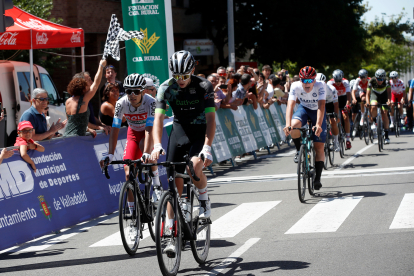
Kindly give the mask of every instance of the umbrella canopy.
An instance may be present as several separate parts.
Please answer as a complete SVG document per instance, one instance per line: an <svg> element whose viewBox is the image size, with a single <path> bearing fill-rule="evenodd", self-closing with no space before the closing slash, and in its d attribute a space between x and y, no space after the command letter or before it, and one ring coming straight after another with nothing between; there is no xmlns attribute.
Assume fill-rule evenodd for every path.
<svg viewBox="0 0 414 276"><path fill-rule="evenodd" d="M84 33L83 29L66 27L34 16L16 7L12 9L6 10L5 15L13 18L14 22L14 26L6 28L6 32L0 34L0 50L25 50L36 49L61 48L84 47Z"/></svg>

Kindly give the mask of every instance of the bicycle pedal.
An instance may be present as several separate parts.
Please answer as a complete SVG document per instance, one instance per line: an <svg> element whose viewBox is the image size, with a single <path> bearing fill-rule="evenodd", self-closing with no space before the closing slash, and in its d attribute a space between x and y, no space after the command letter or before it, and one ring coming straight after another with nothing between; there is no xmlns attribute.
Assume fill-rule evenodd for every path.
<svg viewBox="0 0 414 276"><path fill-rule="evenodd" d="M210 218L206 219L202 219L199 223L200 223L200 225L212 224L212 222Z"/></svg>

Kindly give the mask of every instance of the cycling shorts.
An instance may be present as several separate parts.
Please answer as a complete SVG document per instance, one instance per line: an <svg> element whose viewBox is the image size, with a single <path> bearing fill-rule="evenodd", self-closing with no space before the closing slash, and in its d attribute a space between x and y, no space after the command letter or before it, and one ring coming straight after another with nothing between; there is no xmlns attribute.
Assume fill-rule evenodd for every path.
<svg viewBox="0 0 414 276"><path fill-rule="evenodd" d="M316 125L317 117L317 111L319 110L312 110L305 107L300 104L297 110L293 115L292 119L296 119L300 121L301 121L302 126L306 125L308 120L309 119L310 119L312 123L312 127ZM315 135L312 136L312 140L315 142L320 142L324 143L326 139L327 134L326 119L326 113L325 111L324 116L324 117L322 121L322 131L319 138Z"/></svg>
<svg viewBox="0 0 414 276"><path fill-rule="evenodd" d="M123 160L129 159L132 160L136 160L142 157L142 152L139 146L140 142L144 137L145 139L145 131L136 131L128 127L127 138L123 158Z"/></svg>
<svg viewBox="0 0 414 276"><path fill-rule="evenodd" d="M187 153L191 157L198 156L202 149L205 141L206 129L206 124L181 124L174 121L169 139L169 140L166 160L172 162L181 162L185 161L184 157ZM184 173L185 169L185 165L179 165L175 167L177 173Z"/></svg>
<svg viewBox="0 0 414 276"><path fill-rule="evenodd" d="M351 111L352 109L352 113L358 113L360 109L360 105L361 101L362 101L360 97L356 97L357 103L358 104L352 105Z"/></svg>
<svg viewBox="0 0 414 276"><path fill-rule="evenodd" d="M334 110L334 103L332 102L328 103L326 103L325 106L326 113L332 113L336 112ZM334 116L333 115L329 115L330 118L334 118Z"/></svg>
<svg viewBox="0 0 414 276"><path fill-rule="evenodd" d="M346 105L347 101L347 96L345 95L341 96L338 97L339 109L344 109Z"/></svg>
<svg viewBox="0 0 414 276"><path fill-rule="evenodd" d="M404 94L403 93L399 94L396 94L392 93L391 96L391 102L395 103L400 102L401 102L401 100L404 96Z"/></svg>
<svg viewBox="0 0 414 276"><path fill-rule="evenodd" d="M376 92L372 91L371 90L370 99L370 104L373 105L382 104L386 104L388 100L388 96L387 93L377 94ZM384 110L386 110L389 108L386 106L382 106L383 111Z"/></svg>

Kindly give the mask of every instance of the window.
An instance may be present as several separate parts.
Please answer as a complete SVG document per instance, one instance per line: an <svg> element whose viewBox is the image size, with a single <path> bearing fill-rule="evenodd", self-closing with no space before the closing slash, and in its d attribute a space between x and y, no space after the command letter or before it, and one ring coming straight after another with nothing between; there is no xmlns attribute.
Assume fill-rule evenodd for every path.
<svg viewBox="0 0 414 276"><path fill-rule="evenodd" d="M30 72L17 72L18 81L19 83L20 99L21 101L25 101L27 102L29 101L31 96L30 93L30 84L29 86L30 80ZM33 76L33 87L36 88L35 76Z"/></svg>
<svg viewBox="0 0 414 276"><path fill-rule="evenodd" d="M49 103L51 104L55 104L58 97L56 89L54 84L49 75L41 73L40 75L42 87L48 92Z"/></svg>

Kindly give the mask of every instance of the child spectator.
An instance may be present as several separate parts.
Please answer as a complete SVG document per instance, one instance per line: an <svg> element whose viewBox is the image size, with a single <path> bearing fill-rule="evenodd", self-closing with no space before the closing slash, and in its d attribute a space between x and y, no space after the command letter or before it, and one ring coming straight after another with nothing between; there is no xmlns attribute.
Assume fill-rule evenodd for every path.
<svg viewBox="0 0 414 276"><path fill-rule="evenodd" d="M20 146L20 152L22 159L26 161L33 168L34 172L36 172L36 168L34 163L27 153L28 150L36 150L40 152L44 152L45 148L41 145L36 142L34 142L32 138L33 134L33 129L34 129L32 125L29 121L23 121L18 124L18 132L19 138L18 136L14 145L15 146Z"/></svg>

